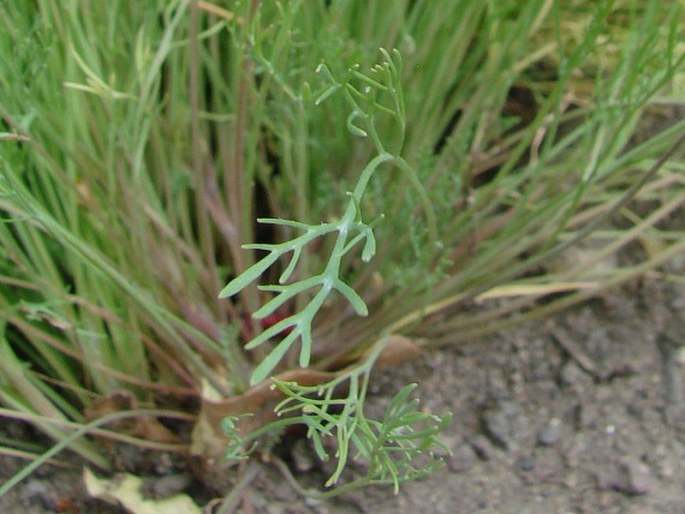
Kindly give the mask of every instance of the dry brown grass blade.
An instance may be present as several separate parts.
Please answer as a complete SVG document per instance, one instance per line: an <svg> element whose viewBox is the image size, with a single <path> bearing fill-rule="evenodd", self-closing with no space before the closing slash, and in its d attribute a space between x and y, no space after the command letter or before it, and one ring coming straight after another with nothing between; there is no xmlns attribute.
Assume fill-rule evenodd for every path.
<svg viewBox="0 0 685 514"><path fill-rule="evenodd" d="M200 455L210 459L220 458L225 452L229 441L221 430L221 421L227 417L248 414L236 423L239 434L244 436L277 419L274 408L283 397L281 392L272 387L271 381L265 381L249 389L242 394L228 399L213 399L211 393L206 389L203 398L198 419L191 436L191 454ZM336 377L338 373L319 371L308 369L298 369L285 372L273 377L283 381L294 381L303 386L315 386L329 381Z"/></svg>
<svg viewBox="0 0 685 514"><path fill-rule="evenodd" d="M145 440L163 443L180 444L182 440L156 419L148 416L135 418L127 418L113 424L112 428ZM134 410L138 408L135 397L128 391L121 390L113 392L109 395L94 402L89 408L85 409L86 419L90 422L116 412Z"/></svg>

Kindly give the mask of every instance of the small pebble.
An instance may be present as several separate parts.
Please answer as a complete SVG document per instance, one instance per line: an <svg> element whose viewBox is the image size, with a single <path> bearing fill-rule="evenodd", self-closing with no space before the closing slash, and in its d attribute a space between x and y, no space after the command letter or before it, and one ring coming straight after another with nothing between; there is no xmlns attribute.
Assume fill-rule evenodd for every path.
<svg viewBox="0 0 685 514"><path fill-rule="evenodd" d="M467 444L462 444L454 450L453 454L448 461L448 467L453 471L458 473L465 472L472 468L476 462L478 457L473 447Z"/></svg>
<svg viewBox="0 0 685 514"><path fill-rule="evenodd" d="M632 496L643 495L647 494L652 488L652 479L651 472L648 466L637 460L631 459L626 459L600 473L597 474L598 485L600 489L613 489L624 494Z"/></svg>
<svg viewBox="0 0 685 514"><path fill-rule="evenodd" d="M483 419L484 421L486 433L494 443L504 448L508 448L511 437L511 428L506 416L502 411L493 411L485 414Z"/></svg>
<svg viewBox="0 0 685 514"><path fill-rule="evenodd" d="M514 424L519 416L519 408L517 404L513 402L502 402L494 409L486 411L483 416L483 422L486 435L497 445L505 449L509 449L512 445L514 432Z"/></svg>
<svg viewBox="0 0 685 514"><path fill-rule="evenodd" d="M530 471L534 468L535 462L533 458L529 457L523 457L519 459L517 463L519 468L524 471Z"/></svg>
<svg viewBox="0 0 685 514"><path fill-rule="evenodd" d="M538 434L538 444L545 446L553 446L561 439L562 425L561 420L555 417L549 420L549 421L545 426L541 428Z"/></svg>
<svg viewBox="0 0 685 514"><path fill-rule="evenodd" d="M560 374L560 381L563 386L573 386L577 384L582 378L584 374L580 367L573 361L570 361L562 367Z"/></svg>
<svg viewBox="0 0 685 514"><path fill-rule="evenodd" d="M639 461L630 459L623 461L619 464L615 482L612 484L614 489L625 494L632 495L643 495L648 493L652 487L652 477L649 467Z"/></svg>
<svg viewBox="0 0 685 514"><path fill-rule="evenodd" d="M665 480L672 481L676 472L678 458L677 453L670 451L664 444L659 444L654 449L651 455L656 469L656 473L660 479Z"/></svg>
<svg viewBox="0 0 685 514"><path fill-rule="evenodd" d="M601 418L599 406L593 403L585 403L578 406L577 413L577 420L581 429L585 429L594 430L598 427L600 418Z"/></svg>
<svg viewBox="0 0 685 514"><path fill-rule="evenodd" d="M488 439L482 435L478 434L470 442L472 447L479 458L486 461L491 459L494 454L494 449L492 445Z"/></svg>

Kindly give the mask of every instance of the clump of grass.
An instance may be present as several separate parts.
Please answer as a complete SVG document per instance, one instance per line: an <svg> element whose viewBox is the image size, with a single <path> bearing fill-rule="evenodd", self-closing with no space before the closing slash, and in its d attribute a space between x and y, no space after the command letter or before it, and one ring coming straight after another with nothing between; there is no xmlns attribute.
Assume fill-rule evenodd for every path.
<svg viewBox="0 0 685 514"><path fill-rule="evenodd" d="M5 416L29 419L53 440L69 440L69 448L100 468L108 465L101 448L90 439L69 437L73 426L89 426L123 408L111 401L115 391L126 391L125 409L142 412L163 402L180 411L188 398L231 398L246 392L249 383L303 365L322 372L338 372L368 354L384 336L400 333L436 344L454 344L562 308L655 267L684 249L683 235L658 225L683 204L682 162L671 152L684 128L681 121L636 143L635 134L645 111L683 98L675 87L683 73L681 6L623 1L580 2L393 2L391 6L349 2L240 2L230 6L191 1L80 3L0 2L0 120L0 319L0 398ZM649 250L643 263L594 269L602 259L635 241ZM153 426L159 440L142 440L151 423L115 426L130 442L167 448L169 434L161 423ZM554 267L545 263L589 237L601 247L581 262ZM357 230L358 239L313 238L342 229ZM656 206L645 216L630 207L635 197ZM265 331L249 314L281 318ZM279 383L289 399L307 391ZM292 327L274 351L269 339ZM289 250L297 252L291 266L280 258ZM342 295L320 295L325 283ZM379 55L378 48L397 49L397 54ZM254 224L256 217L273 220L268 226ZM222 289L234 298L217 300ZM300 335L299 357L293 342Z"/></svg>

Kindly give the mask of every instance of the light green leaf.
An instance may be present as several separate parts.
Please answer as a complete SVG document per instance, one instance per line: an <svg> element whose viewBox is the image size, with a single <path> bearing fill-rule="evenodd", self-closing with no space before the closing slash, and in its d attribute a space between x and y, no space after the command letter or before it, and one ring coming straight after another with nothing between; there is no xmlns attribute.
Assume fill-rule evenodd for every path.
<svg viewBox="0 0 685 514"><path fill-rule="evenodd" d="M224 287L219 294L219 298L223 298L230 297L236 294L250 283L258 279L266 269L268 269L278 258L280 254L274 251L259 261L237 276Z"/></svg>
<svg viewBox="0 0 685 514"><path fill-rule="evenodd" d="M361 257L363 262L369 262L371 258L375 255L376 249L376 242L374 233L372 229L368 229L364 231L366 237L366 241L363 248Z"/></svg>
<svg viewBox="0 0 685 514"><path fill-rule="evenodd" d="M353 111L347 118L347 127L350 132L354 135L361 137L366 137L368 136L367 132L353 124L355 119L364 116L361 112L357 111Z"/></svg>
<svg viewBox="0 0 685 514"><path fill-rule="evenodd" d="M285 354L292 345L299 334L297 330L294 330L280 342L262 361L255 369L251 377L250 381L253 386L265 380L279 363Z"/></svg>
<svg viewBox="0 0 685 514"><path fill-rule="evenodd" d="M272 313L290 299L306 290L321 284L322 280L322 276L317 276L284 286L261 286L260 290L280 293L270 300L254 313L253 317L257 319L262 319Z"/></svg>
<svg viewBox="0 0 685 514"><path fill-rule="evenodd" d="M329 97L336 92L340 90L340 85L335 84L331 86L327 89L316 99L315 104L317 106L321 104L323 102Z"/></svg>
<svg viewBox="0 0 685 514"><path fill-rule="evenodd" d="M296 316L291 316L284 319L273 325L253 339L244 347L249 350L250 350L262 344L272 337L276 336L288 327L297 325ZM293 333L295 333L294 329Z"/></svg>
<svg viewBox="0 0 685 514"><path fill-rule="evenodd" d="M338 279L335 283L334 288L344 296L353 307L358 315L363 316L368 316L368 309L365 303L361 297L353 289L343 282Z"/></svg>

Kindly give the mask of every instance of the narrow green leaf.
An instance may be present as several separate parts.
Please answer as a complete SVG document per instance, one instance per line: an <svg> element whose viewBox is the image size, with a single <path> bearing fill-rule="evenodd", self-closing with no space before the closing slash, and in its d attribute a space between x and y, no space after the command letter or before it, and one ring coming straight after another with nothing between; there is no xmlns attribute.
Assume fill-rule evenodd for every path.
<svg viewBox="0 0 685 514"><path fill-rule="evenodd" d="M368 309L365 303L361 297L353 289L343 282L337 279L333 287L345 297L355 310L356 313L361 316L368 316Z"/></svg>
<svg viewBox="0 0 685 514"><path fill-rule="evenodd" d="M417 386L416 382L404 386L393 398L387 408L386 412L386 416L384 418L384 424L390 421L395 417L396 417L398 412L406 402L408 397Z"/></svg>
<svg viewBox="0 0 685 514"><path fill-rule="evenodd" d="M271 252L275 250L278 251L282 245L277 244L261 243L250 243L242 245L242 249L253 250L257 250Z"/></svg>
<svg viewBox="0 0 685 514"><path fill-rule="evenodd" d="M219 294L219 298L223 298L230 297L236 294L250 283L258 279L266 269L268 269L278 258L280 254L274 251L262 259L251 266L232 280L223 288Z"/></svg>
<svg viewBox="0 0 685 514"><path fill-rule="evenodd" d="M279 283L284 284L288 280L295 269L301 255L302 247L298 246L293 250L293 254L288 265L279 278Z"/></svg>
<svg viewBox="0 0 685 514"><path fill-rule="evenodd" d="M319 275L295 283L284 286L264 286L260 288L265 291L280 292L277 296L273 298L265 304L252 315L255 319L261 319L272 313L286 302L295 296L309 289L321 284L323 278Z"/></svg>
<svg viewBox="0 0 685 514"><path fill-rule="evenodd" d="M293 330L290 334L279 343L262 361L255 369L251 377L250 381L253 386L265 380L282 359L285 354L292 345L299 334L297 330Z"/></svg>
<svg viewBox="0 0 685 514"><path fill-rule="evenodd" d="M386 91L387 87L383 84L379 82L356 70L352 70L351 73L352 75L363 82L372 87L382 91Z"/></svg>
<svg viewBox="0 0 685 514"><path fill-rule="evenodd" d="M353 111L348 117L346 122L348 130L354 135L361 137L366 137L368 136L367 132L353 124L355 119L364 116L360 111Z"/></svg>
<svg viewBox="0 0 685 514"><path fill-rule="evenodd" d="M365 231L366 241L363 248L361 257L363 262L369 262L376 252L376 240L373 232L370 228Z"/></svg>
<svg viewBox="0 0 685 514"><path fill-rule="evenodd" d="M307 230L311 229L316 227L309 224L293 220L284 219L280 218L257 218L258 223L267 224L283 226L287 226L300 229Z"/></svg>
<svg viewBox="0 0 685 514"><path fill-rule="evenodd" d="M314 102L316 106L320 105L322 103L328 98L336 92L340 90L341 86L336 84L331 86L324 91Z"/></svg>
<svg viewBox="0 0 685 514"><path fill-rule="evenodd" d="M305 368L309 365L311 353L312 338L311 335L311 324L307 324L302 328L301 339L301 347L299 359L299 363L300 367Z"/></svg>
<svg viewBox="0 0 685 514"><path fill-rule="evenodd" d="M322 440L319 434L314 431L311 436L311 440L312 440L315 452L320 460L326 462L329 458L329 454L325 450L323 446Z"/></svg>
<svg viewBox="0 0 685 514"><path fill-rule="evenodd" d="M261 333L256 337L246 344L245 349L251 350L267 341L269 339L279 334L287 328L291 326L297 326L299 315L295 315L284 319L273 325ZM293 333L297 332L296 328Z"/></svg>

